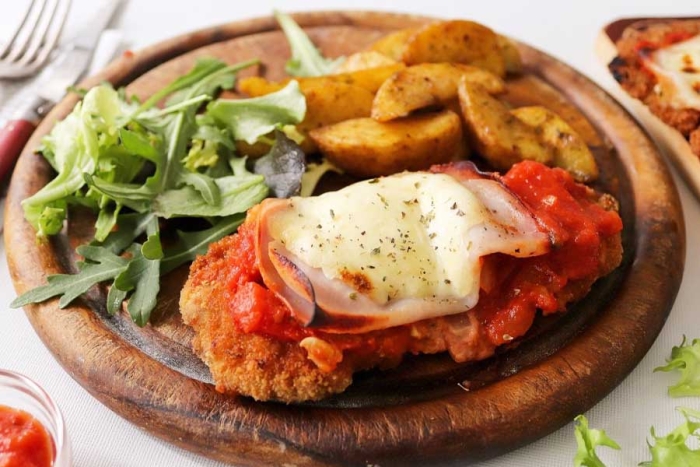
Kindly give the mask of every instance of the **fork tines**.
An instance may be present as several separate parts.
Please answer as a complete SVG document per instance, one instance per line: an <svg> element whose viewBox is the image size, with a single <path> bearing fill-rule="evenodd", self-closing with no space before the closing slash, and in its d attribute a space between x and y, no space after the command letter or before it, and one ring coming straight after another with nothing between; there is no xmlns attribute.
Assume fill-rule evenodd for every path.
<svg viewBox="0 0 700 467"><path fill-rule="evenodd" d="M70 6L71 0L31 0L29 5L21 21L6 43L0 46L0 78L22 78L36 73L46 61L59 40Z"/></svg>

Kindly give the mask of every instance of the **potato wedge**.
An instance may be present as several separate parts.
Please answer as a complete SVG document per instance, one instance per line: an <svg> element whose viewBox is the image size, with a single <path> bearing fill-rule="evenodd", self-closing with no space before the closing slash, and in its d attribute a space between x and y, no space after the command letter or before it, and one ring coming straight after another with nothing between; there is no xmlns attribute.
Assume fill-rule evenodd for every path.
<svg viewBox="0 0 700 467"><path fill-rule="evenodd" d="M310 130L329 125L346 120L370 116L374 94L362 87L332 80L327 82L321 81L311 81L303 83L301 89L306 98L307 110L304 120L296 128L306 136ZM302 149L307 153L312 153L318 150L311 139L307 136L301 144Z"/></svg>
<svg viewBox="0 0 700 467"><path fill-rule="evenodd" d="M387 121L406 116L414 110L436 105L445 106L448 102L457 100L457 88L463 75L467 81L481 84L489 93L496 94L505 92L505 83L497 76L485 70L467 65L444 63L425 63L406 68L397 72L380 87L374 99L372 110L372 118L381 121Z"/></svg>
<svg viewBox="0 0 700 467"><path fill-rule="evenodd" d="M375 51L370 50L355 53L347 57L345 61L335 70L335 74L348 73L397 64L397 61L385 55Z"/></svg>
<svg viewBox="0 0 700 467"><path fill-rule="evenodd" d="M468 82L464 77L460 83L458 92L460 104L468 133L475 148L491 165L500 170L507 170L514 164L523 160L534 160L551 166L554 158L553 149L539 138L536 130L516 118L501 101L492 96L480 85Z"/></svg>
<svg viewBox="0 0 700 467"><path fill-rule="evenodd" d="M369 50L375 51L397 61L401 61L406 45L411 36L419 29L416 28L409 28L396 31L385 36L373 43L369 48Z"/></svg>
<svg viewBox="0 0 700 467"><path fill-rule="evenodd" d="M487 27L475 22L463 20L434 22L423 27L410 37L402 54L402 61L408 65L413 65L421 63L432 63L447 62L467 64L483 68L501 77L505 77L505 62L498 43L497 35Z"/></svg>
<svg viewBox="0 0 700 467"><path fill-rule="evenodd" d="M332 75L327 77L337 81L362 87L375 94L383 83L396 72L405 68L404 63L396 63L396 64L384 66L347 73Z"/></svg>
<svg viewBox="0 0 700 467"><path fill-rule="evenodd" d="M282 89L288 80L283 81L285 82L276 82L270 81L265 78L257 76L243 78L238 80L237 89L240 92L246 94L251 97L259 97Z"/></svg>
<svg viewBox="0 0 700 467"><path fill-rule="evenodd" d="M504 60L506 73L518 74L522 73L523 66L519 51L516 46L508 37L501 35L497 35L497 42Z"/></svg>
<svg viewBox="0 0 700 467"><path fill-rule="evenodd" d="M567 122L555 113L544 107L538 106L530 106L511 110L511 114L527 125L537 130L541 140L552 147L554 151L553 165L564 169L571 173L575 180L586 183L595 180L598 176L598 168L593 155L584 141Z"/></svg>
<svg viewBox="0 0 700 467"><path fill-rule="evenodd" d="M466 149L463 139L462 128L459 116L453 112L446 110L438 113L424 114L384 123L368 118L349 120L311 131L310 136L330 162L352 175L363 177L381 176L408 170L418 170L425 169L436 163L443 163L463 157Z"/></svg>
<svg viewBox="0 0 700 467"><path fill-rule="evenodd" d="M332 82L338 82L361 87L375 94L385 80L392 76L394 73L405 68L405 64L397 63L396 64L361 70L348 73L342 73L318 77L296 78L300 85L302 93L306 86L322 86ZM261 77L247 77L238 81L238 90L252 97L256 97L268 94L283 88L291 79L287 79L279 82L273 82Z"/></svg>
<svg viewBox="0 0 700 467"><path fill-rule="evenodd" d="M301 130L309 130L329 125L345 120L370 116L374 95L369 91L359 86L330 80L326 82L316 81L303 83L301 89L306 98L307 111L304 120L297 126Z"/></svg>

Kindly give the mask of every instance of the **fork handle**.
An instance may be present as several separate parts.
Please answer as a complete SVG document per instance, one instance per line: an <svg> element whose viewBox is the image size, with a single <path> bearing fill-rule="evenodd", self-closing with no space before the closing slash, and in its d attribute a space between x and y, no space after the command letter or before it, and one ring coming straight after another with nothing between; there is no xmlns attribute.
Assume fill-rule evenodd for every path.
<svg viewBox="0 0 700 467"><path fill-rule="evenodd" d="M36 123L32 121L19 119L8 121L0 131L0 182L10 172L26 143L36 128Z"/></svg>
<svg viewBox="0 0 700 467"><path fill-rule="evenodd" d="M34 131L38 123L52 107L52 103L32 92L25 95L20 95L18 104L14 109L12 115L0 130L0 185L11 171L22 150Z"/></svg>

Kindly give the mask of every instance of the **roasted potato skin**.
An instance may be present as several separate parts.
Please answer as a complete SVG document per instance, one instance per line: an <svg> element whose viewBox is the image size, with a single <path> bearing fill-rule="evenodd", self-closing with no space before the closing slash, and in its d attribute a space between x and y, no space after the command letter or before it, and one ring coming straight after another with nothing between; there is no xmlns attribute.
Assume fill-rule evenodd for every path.
<svg viewBox="0 0 700 467"><path fill-rule="evenodd" d="M511 114L527 125L535 129L543 142L553 148L554 154L553 165L564 169L571 173L575 180L585 183L594 181L598 176L599 172L595 159L585 142L565 120L555 113L542 106L529 106L511 110Z"/></svg>
<svg viewBox="0 0 700 467"><path fill-rule="evenodd" d="M331 75L315 77L295 78L299 83L302 93L306 86L310 86L314 84L326 85L330 82L339 82L350 85L359 86L375 94L383 83L396 72L406 67L401 63L394 64L344 73L339 73ZM278 82L269 81L262 77L256 76L241 79L238 83L238 90L243 93L251 97L256 97L268 94L282 89L291 79L288 79Z"/></svg>
<svg viewBox="0 0 700 467"><path fill-rule="evenodd" d="M306 98L307 110L305 118L298 126L298 130L305 131L332 124L345 120L370 116L374 94L362 87L337 81L329 80L327 81L310 81L303 84L301 90Z"/></svg>
<svg viewBox="0 0 700 467"><path fill-rule="evenodd" d="M485 70L467 65L447 63L424 63L408 67L395 73L381 85L375 97L372 109L372 117L379 121L387 121L397 118L407 116L412 111L431 106L439 106L444 107L457 99L457 88L462 77L471 82L481 84L489 93L496 94L505 92L505 83L497 76Z"/></svg>
<svg viewBox="0 0 700 467"><path fill-rule="evenodd" d="M487 70L503 78L506 72L505 61L500 48L497 35L489 28L476 22L463 20L432 22L416 31L408 40L400 60L408 65L412 65L426 62L433 63L446 62L466 64L476 66Z"/></svg>
<svg viewBox="0 0 700 467"><path fill-rule="evenodd" d="M342 82L364 88L372 93L376 93L383 83L396 72L406 67L403 63L396 63L394 64L368 69L360 70L349 73L342 73L334 75L330 75L329 78Z"/></svg>
<svg viewBox="0 0 700 467"><path fill-rule="evenodd" d="M398 61L376 51L369 50L355 53L347 57L345 61L336 69L334 71L335 74L347 73L394 65L398 63Z"/></svg>
<svg viewBox="0 0 700 467"><path fill-rule="evenodd" d="M369 50L378 52L398 62L402 60L402 57L408 41L418 29L416 28L408 28L406 29L402 29L389 34L379 39L370 46Z"/></svg>
<svg viewBox="0 0 700 467"><path fill-rule="evenodd" d="M308 132L314 129L351 119L366 117L370 115L374 96L371 92L359 86L331 80L326 82L320 81L311 81L304 84L302 90L306 98L307 108L306 116L297 128L305 137L300 146L305 153L312 153L317 152L317 148L308 136Z"/></svg>
<svg viewBox="0 0 700 467"><path fill-rule="evenodd" d="M514 164L523 160L532 160L552 166L554 155L552 148L541 141L535 129L527 125L511 114L506 106L496 98L492 96L481 86L462 79L458 91L460 104L466 128L472 144L478 153L482 156L495 168L501 170L507 170Z"/></svg>
<svg viewBox="0 0 700 467"><path fill-rule="evenodd" d="M250 97L258 97L272 93L282 89L288 80L281 82L270 81L263 77L259 76L253 76L239 79L236 87L238 91Z"/></svg>
<svg viewBox="0 0 700 467"><path fill-rule="evenodd" d="M448 110L437 113L423 114L383 123L370 118L348 120L329 126L310 131L311 138L328 160L348 173L360 177L372 177L391 174L406 170L413 171L426 169L432 165L462 158L466 149L463 138L462 126L458 115Z"/></svg>
<svg viewBox="0 0 700 467"><path fill-rule="evenodd" d="M507 73L514 74L521 74L523 70L523 66L519 51L514 42L508 37L498 34L497 37L497 42L502 55L504 59L505 69Z"/></svg>

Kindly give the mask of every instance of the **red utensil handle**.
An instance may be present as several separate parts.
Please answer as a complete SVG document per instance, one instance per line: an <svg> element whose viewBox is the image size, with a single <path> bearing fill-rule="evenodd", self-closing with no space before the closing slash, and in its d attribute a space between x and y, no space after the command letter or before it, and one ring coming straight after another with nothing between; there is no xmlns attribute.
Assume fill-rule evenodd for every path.
<svg viewBox="0 0 700 467"><path fill-rule="evenodd" d="M6 124L0 131L0 181L2 181L11 170L29 138L36 128L36 124L28 120L9 120Z"/></svg>

